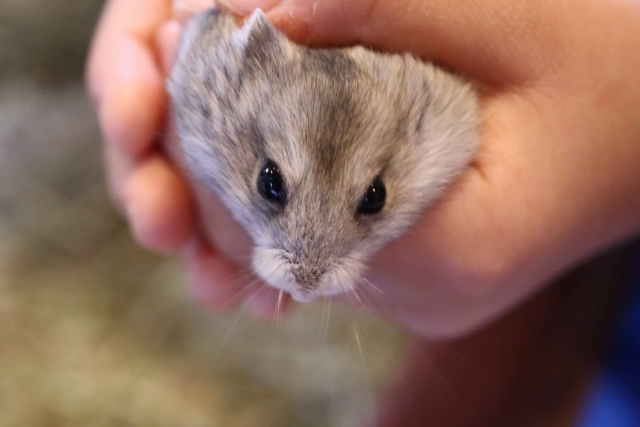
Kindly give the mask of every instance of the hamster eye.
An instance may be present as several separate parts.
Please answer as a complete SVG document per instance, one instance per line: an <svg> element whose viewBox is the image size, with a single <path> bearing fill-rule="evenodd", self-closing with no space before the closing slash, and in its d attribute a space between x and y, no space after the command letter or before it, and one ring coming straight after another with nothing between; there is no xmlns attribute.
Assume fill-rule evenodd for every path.
<svg viewBox="0 0 640 427"><path fill-rule="evenodd" d="M384 207L386 199L386 189L380 177L378 177L372 182L363 198L361 200L357 209L357 213L361 215L371 215L379 213Z"/></svg>
<svg viewBox="0 0 640 427"><path fill-rule="evenodd" d="M277 165L273 161L269 160L263 168L259 176L258 183L258 189L261 195L266 199L282 205L286 204L287 196L286 190L283 178Z"/></svg>

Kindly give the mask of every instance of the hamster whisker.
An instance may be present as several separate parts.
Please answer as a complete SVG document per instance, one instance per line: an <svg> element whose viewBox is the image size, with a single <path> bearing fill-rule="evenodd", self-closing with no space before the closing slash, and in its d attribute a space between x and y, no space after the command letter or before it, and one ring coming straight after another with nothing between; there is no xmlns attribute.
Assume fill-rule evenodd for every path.
<svg viewBox="0 0 640 427"><path fill-rule="evenodd" d="M368 302L374 305L380 311L379 307L374 303L373 299L368 293L363 285L352 273L348 272L348 273L356 287L352 287L352 291L358 296L358 299L367 310L369 311L367 304L365 304L360 296L357 292L358 288L362 292L364 296L366 296Z"/></svg>
<svg viewBox="0 0 640 427"><path fill-rule="evenodd" d="M249 293L254 290L260 283L261 281L258 277L247 284L243 286L241 286L239 290L235 292L226 299L218 308L223 310L236 303L244 299L247 295Z"/></svg>
<svg viewBox="0 0 640 427"><path fill-rule="evenodd" d="M378 322L378 318L368 305L369 303L376 308L378 312L382 313L382 311L378 305L368 293L365 288L363 288L360 284L358 289L362 292L362 296L366 298L367 302L366 304L361 297L360 300L362 303L362 307L365 309L380 333L382 334L382 329ZM355 290L353 291L357 294ZM358 284L357 282L354 283Z"/></svg>
<svg viewBox="0 0 640 427"><path fill-rule="evenodd" d="M361 279L364 280L365 284L367 284L382 295L386 294L385 293L384 291L377 286L375 285L364 276L360 276Z"/></svg>
<svg viewBox="0 0 640 427"><path fill-rule="evenodd" d="M364 301L358 293L355 287L351 286L350 291L356 298L359 303L364 307L365 305Z"/></svg>
<svg viewBox="0 0 640 427"><path fill-rule="evenodd" d="M341 289L341 293L347 296L355 295L357 300L361 300L360 299L355 293L355 291L352 284L345 284L343 280L339 275L337 278L337 283Z"/></svg>
<svg viewBox="0 0 640 427"><path fill-rule="evenodd" d="M375 413L376 409L375 400L371 378L369 371L367 368L362 342L361 335L359 328L356 321L352 317L352 322L354 333L360 356L361 361L366 383L369 393L372 413Z"/></svg>
<svg viewBox="0 0 640 427"><path fill-rule="evenodd" d="M211 296L233 286L238 286L240 281L241 282L253 276L254 279L252 281L256 279L255 274L248 268L242 271L235 273L223 278L220 284L216 284L210 287L207 292L201 294L205 297Z"/></svg>
<svg viewBox="0 0 640 427"><path fill-rule="evenodd" d="M411 416L415 422L417 420L416 411L404 377L396 358L392 352L389 352L388 359L393 364L394 371L400 383L407 402L410 408ZM369 295L367 291L362 285L362 284L354 279L354 283L358 284L359 288L367 299L368 303L375 307L381 314L383 312L373 298ZM365 303L363 305L373 323L380 334L382 335L383 331L378 318ZM438 372L438 376L441 377L443 376Z"/></svg>
<svg viewBox="0 0 640 427"><path fill-rule="evenodd" d="M337 283L339 286L342 292L342 294L347 295L349 295L351 289L347 288L345 288L345 286L343 282L340 278L338 278Z"/></svg>
<svg viewBox="0 0 640 427"><path fill-rule="evenodd" d="M232 322L227 330L214 354L215 354L214 358L217 358L220 354L220 353L227 341L234 327L237 323L240 318L245 311L250 301L267 285L265 283L257 289L242 305Z"/></svg>
<svg viewBox="0 0 640 427"><path fill-rule="evenodd" d="M276 326L278 330L279 330L282 313L282 307L284 290L280 288L274 314L274 319L272 319L276 322Z"/></svg>
<svg viewBox="0 0 640 427"><path fill-rule="evenodd" d="M221 282L223 282L223 284L227 284L233 280L239 278L243 279L249 276L254 275L255 275L251 266L247 266L242 268L238 268L237 271L236 271L221 278Z"/></svg>

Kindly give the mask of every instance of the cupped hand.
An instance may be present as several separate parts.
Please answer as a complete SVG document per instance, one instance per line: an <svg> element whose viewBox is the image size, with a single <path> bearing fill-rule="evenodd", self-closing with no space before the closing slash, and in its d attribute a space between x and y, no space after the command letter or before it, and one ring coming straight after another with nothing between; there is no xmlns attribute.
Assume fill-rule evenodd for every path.
<svg viewBox="0 0 640 427"><path fill-rule="evenodd" d="M335 46L358 43L388 51L408 51L447 67L478 83L484 123L480 156L459 181L407 236L391 244L374 259L366 276L380 291L361 287L362 301L415 331L430 336L455 336L479 327L523 301L552 278L587 257L636 234L640 228L640 74L640 34L640 5L624 0L539 0L534 2L504 0L447 2L396 0L283 0L225 0L224 5L242 17L261 6L271 20L293 39L310 45ZM162 125L164 64L170 64L171 48L180 31L180 24L170 21L170 2L157 0L111 0L95 41L88 76L105 134L112 192L126 212L135 235L146 246L160 250L180 249L191 239L187 257L200 297L217 308L252 281L243 277L246 247L239 245L224 207L210 206L205 215L208 239L198 236L190 188L153 143ZM270 311L276 303L272 292L248 299L256 311ZM159 55L154 55L156 39L160 39ZM193 11L204 7L193 2Z"/></svg>

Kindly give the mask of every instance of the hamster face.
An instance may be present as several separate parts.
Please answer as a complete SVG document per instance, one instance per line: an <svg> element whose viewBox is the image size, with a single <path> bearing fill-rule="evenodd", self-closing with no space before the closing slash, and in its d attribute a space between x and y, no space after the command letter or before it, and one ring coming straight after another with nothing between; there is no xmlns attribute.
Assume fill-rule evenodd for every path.
<svg viewBox="0 0 640 427"><path fill-rule="evenodd" d="M470 86L451 74L406 55L379 54L358 47L343 49L309 49L293 44L274 28L260 10L255 13L239 28L232 17L213 11L194 18L188 25L168 87L172 99L174 119L189 173L216 193L254 240L253 267L257 274L273 287L283 289L300 301L349 292L362 281L366 261L387 242L402 235L415 222L470 161L476 149L478 121L476 99Z"/></svg>

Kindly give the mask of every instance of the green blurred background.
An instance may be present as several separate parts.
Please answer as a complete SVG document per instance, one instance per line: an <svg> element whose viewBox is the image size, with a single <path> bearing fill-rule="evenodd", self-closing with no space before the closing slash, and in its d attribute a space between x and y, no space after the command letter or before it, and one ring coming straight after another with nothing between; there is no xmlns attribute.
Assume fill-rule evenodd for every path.
<svg viewBox="0 0 640 427"><path fill-rule="evenodd" d="M0 0L0 427L61 426L204 426L311 426L354 427L374 416L376 395L398 376L396 367L409 340L403 333L365 313L334 306L327 323L328 307L318 304L301 307L277 324L259 323L240 313L221 315L200 308L190 299L182 270L174 260L154 256L137 247L106 196L101 159L101 143L97 124L87 102L81 80L87 45L102 3L95 0ZM363 349L362 356L353 330L360 329Z"/></svg>

